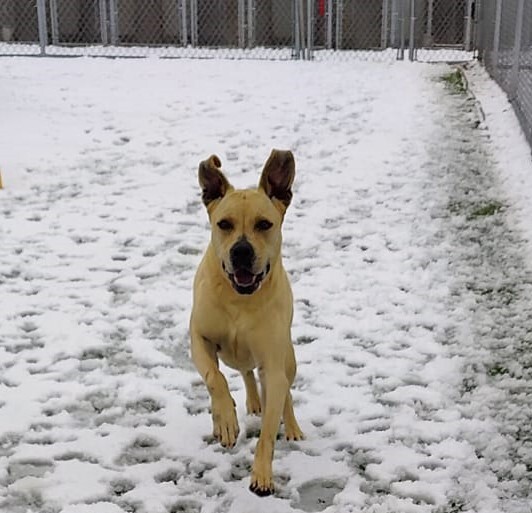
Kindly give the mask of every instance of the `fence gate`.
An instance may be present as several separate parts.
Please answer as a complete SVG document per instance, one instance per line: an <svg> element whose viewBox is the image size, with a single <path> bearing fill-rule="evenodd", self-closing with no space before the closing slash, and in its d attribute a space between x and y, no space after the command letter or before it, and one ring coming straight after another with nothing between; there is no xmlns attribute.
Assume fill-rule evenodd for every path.
<svg viewBox="0 0 532 513"><path fill-rule="evenodd" d="M220 56L225 57L330 59L356 56L371 59L406 58L424 60L440 55L444 58L470 58L467 54L475 49L476 0L0 0L0 54L100 55L117 57L155 54L166 57L189 57Z"/></svg>

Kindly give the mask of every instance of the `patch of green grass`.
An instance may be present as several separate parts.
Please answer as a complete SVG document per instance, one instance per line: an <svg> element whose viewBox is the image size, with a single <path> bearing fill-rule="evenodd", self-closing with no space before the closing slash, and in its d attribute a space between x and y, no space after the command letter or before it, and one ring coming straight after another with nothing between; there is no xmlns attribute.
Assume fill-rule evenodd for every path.
<svg viewBox="0 0 532 513"><path fill-rule="evenodd" d="M497 287L484 287L478 286L474 283L467 283L465 288L479 296L487 298L487 300L508 306L518 298L518 293L515 286L511 284Z"/></svg>
<svg viewBox="0 0 532 513"><path fill-rule="evenodd" d="M465 94L467 91L466 85L462 74L460 70L457 69L447 74L442 76L442 80L454 93L459 94Z"/></svg>
<svg viewBox="0 0 532 513"><path fill-rule="evenodd" d="M469 220L478 219L495 215L504 210L505 205L496 200L491 200L481 203L482 202L469 203L452 199L447 203L447 208L451 214L456 215L465 214Z"/></svg>
<svg viewBox="0 0 532 513"><path fill-rule="evenodd" d="M476 208L471 214L471 218L478 218L482 217L491 216L501 212L504 206L500 203L496 201L491 202L487 203Z"/></svg>
<svg viewBox="0 0 532 513"><path fill-rule="evenodd" d="M501 376L509 373L509 369L501 363L499 362L494 362L494 363L488 366L487 369L487 374L492 377Z"/></svg>

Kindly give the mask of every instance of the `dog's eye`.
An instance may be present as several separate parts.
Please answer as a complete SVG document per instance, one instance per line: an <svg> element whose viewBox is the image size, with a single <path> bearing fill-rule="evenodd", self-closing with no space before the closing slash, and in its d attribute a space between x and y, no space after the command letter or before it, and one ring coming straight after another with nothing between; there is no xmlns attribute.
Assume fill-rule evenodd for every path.
<svg viewBox="0 0 532 513"><path fill-rule="evenodd" d="M229 221L225 219L221 219L217 224L217 225L221 230L225 231L229 231L233 229L233 224Z"/></svg>
<svg viewBox="0 0 532 513"><path fill-rule="evenodd" d="M257 222L255 226L255 229L259 231L266 231L270 229L273 225L273 223L265 219L262 219Z"/></svg>

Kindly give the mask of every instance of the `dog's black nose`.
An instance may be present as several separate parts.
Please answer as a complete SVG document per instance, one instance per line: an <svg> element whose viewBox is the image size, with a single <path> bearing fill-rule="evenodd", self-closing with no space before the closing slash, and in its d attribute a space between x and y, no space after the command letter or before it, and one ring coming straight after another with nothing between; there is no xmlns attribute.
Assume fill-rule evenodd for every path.
<svg viewBox="0 0 532 513"><path fill-rule="evenodd" d="M251 269L253 264L254 256L254 251L253 247L246 238L243 237L236 242L232 247L230 251L230 256L232 265L234 269L242 268Z"/></svg>

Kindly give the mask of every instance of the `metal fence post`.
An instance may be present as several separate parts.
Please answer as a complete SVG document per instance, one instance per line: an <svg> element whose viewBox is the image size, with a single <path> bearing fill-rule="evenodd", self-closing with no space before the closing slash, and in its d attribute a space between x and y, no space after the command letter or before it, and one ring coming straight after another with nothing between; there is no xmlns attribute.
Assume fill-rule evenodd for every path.
<svg viewBox="0 0 532 513"><path fill-rule="evenodd" d="M118 12L117 7L116 0L109 0L109 22L110 42L113 46L117 45L119 41L118 20Z"/></svg>
<svg viewBox="0 0 532 513"><path fill-rule="evenodd" d="M472 22L472 16L473 0L466 0L466 5L464 39L464 50L469 52L471 48Z"/></svg>
<svg viewBox="0 0 532 513"><path fill-rule="evenodd" d="M301 36L300 25L299 8L299 4L301 0L293 0L292 4L293 14L293 20L294 42L294 59L301 59Z"/></svg>
<svg viewBox="0 0 532 513"><path fill-rule="evenodd" d="M304 0L299 0L298 6L299 10L299 20L300 18L299 25L300 32L301 52L301 58L304 59L306 58L306 46L305 29L306 31L305 22L305 9Z"/></svg>
<svg viewBox="0 0 532 513"><path fill-rule="evenodd" d="M498 55L500 43L500 34L502 14L502 0L497 0L496 7L495 22L493 42L492 56L491 59L492 72L498 75Z"/></svg>
<svg viewBox="0 0 532 513"><path fill-rule="evenodd" d="M332 41L333 33L332 29L333 7L333 0L327 0L327 5L326 9L327 15L327 21L326 44L326 48L331 50L333 45Z"/></svg>
<svg viewBox="0 0 532 513"><path fill-rule="evenodd" d="M400 3L401 3L400 24L400 39L398 47L397 56L397 60L404 60L405 40L405 22L406 10L405 5L408 0L401 0Z"/></svg>
<svg viewBox="0 0 532 513"><path fill-rule="evenodd" d="M389 0L383 0L382 5L382 14L381 37L381 48L386 50L388 43L388 18L389 4Z"/></svg>
<svg viewBox="0 0 532 513"><path fill-rule="evenodd" d="M397 0L391 0L391 12L390 35L390 42L392 47L398 47L397 38L397 29L398 17L397 4Z"/></svg>
<svg viewBox="0 0 532 513"><path fill-rule="evenodd" d="M428 0L427 5L427 17L426 32L425 32L423 44L428 47L433 46L433 24L434 4L434 0Z"/></svg>
<svg viewBox="0 0 532 513"><path fill-rule="evenodd" d="M307 59L310 60L312 59L313 44L313 40L314 12L314 0L307 0Z"/></svg>
<svg viewBox="0 0 532 513"><path fill-rule="evenodd" d="M37 0L37 6L38 26L39 38L40 52L41 56L46 54L46 47L48 44L48 37L47 33L48 29L47 26L46 11L46 7L45 0Z"/></svg>
<svg viewBox="0 0 532 513"><path fill-rule="evenodd" d="M100 27L101 39L103 45L109 45L108 32L108 28L107 7L106 0L99 0Z"/></svg>
<svg viewBox="0 0 532 513"><path fill-rule="evenodd" d="M190 6L191 14L190 12L191 28L191 36L190 34L191 45L195 48L198 44L198 17L197 4L196 0L190 0Z"/></svg>
<svg viewBox="0 0 532 513"><path fill-rule="evenodd" d="M342 49L342 36L343 38L342 29L343 7L343 0L337 0L336 7L336 50Z"/></svg>
<svg viewBox="0 0 532 513"><path fill-rule="evenodd" d="M247 13L247 27L248 31L247 38L248 36L247 46L252 49L255 45L255 15L256 9L255 0L248 0Z"/></svg>
<svg viewBox="0 0 532 513"><path fill-rule="evenodd" d="M57 5L57 0L49 0L50 18L51 26L52 44L56 46L59 42L59 23Z"/></svg>
<svg viewBox="0 0 532 513"><path fill-rule="evenodd" d="M415 29L416 25L415 6L415 0L410 0L410 20L409 43L409 60L414 62L415 58Z"/></svg>
<svg viewBox="0 0 532 513"><path fill-rule="evenodd" d="M187 4L187 0L178 0L178 11L179 19L181 23L181 42L184 47L186 47L188 43L188 35Z"/></svg>
<svg viewBox="0 0 532 513"><path fill-rule="evenodd" d="M238 0L237 10L238 36L238 45L241 49L245 47L245 0Z"/></svg>
<svg viewBox="0 0 532 513"><path fill-rule="evenodd" d="M478 4L473 4L473 27L474 25L473 40L474 46L473 51L476 52L476 55L479 60L484 61L484 57L485 45L484 35L485 23L485 1L482 1ZM484 66L486 65L485 61Z"/></svg>
<svg viewBox="0 0 532 513"><path fill-rule="evenodd" d="M510 101L515 100L518 90L520 62L521 46L523 24L524 4L524 0L518 0L517 10L515 23L516 23L512 68L510 76L509 95Z"/></svg>
<svg viewBox="0 0 532 513"><path fill-rule="evenodd" d="M303 4L304 0L294 0L294 21L295 41L296 59L306 59L305 40L305 9Z"/></svg>

